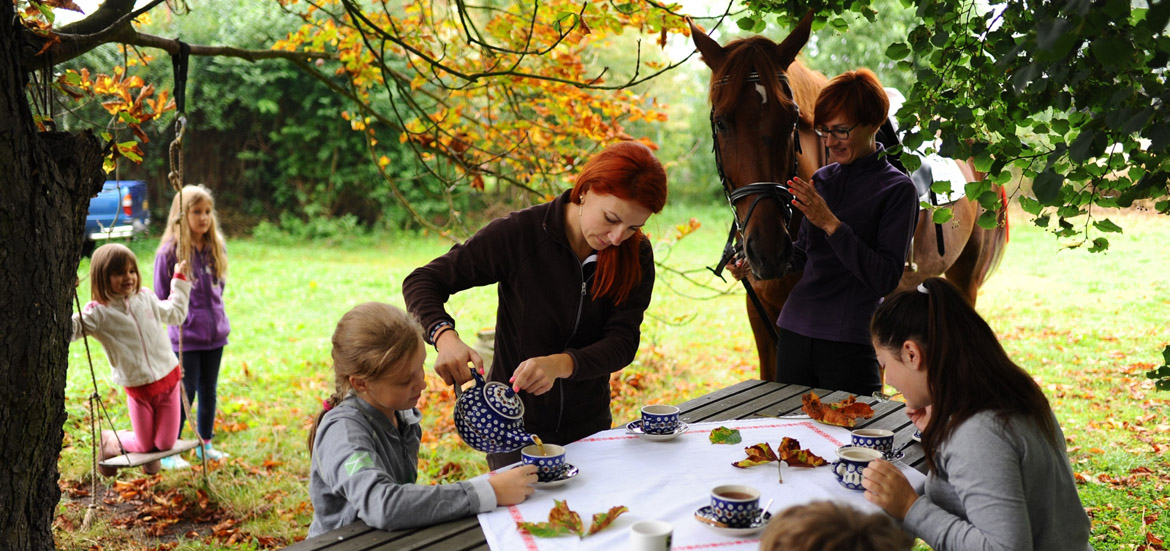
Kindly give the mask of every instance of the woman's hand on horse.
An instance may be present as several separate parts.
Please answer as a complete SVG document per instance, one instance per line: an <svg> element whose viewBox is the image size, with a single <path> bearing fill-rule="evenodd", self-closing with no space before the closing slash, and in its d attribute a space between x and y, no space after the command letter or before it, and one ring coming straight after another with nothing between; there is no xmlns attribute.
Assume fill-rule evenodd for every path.
<svg viewBox="0 0 1170 551"><path fill-rule="evenodd" d="M533 358L521 362L509 381L513 386L513 390L517 392L524 390L535 395L539 395L549 391L552 387L556 379L568 377L573 373L574 365L572 357L565 353Z"/></svg>
<svg viewBox="0 0 1170 551"><path fill-rule="evenodd" d="M475 369L483 373L483 360L477 352L461 340L457 333L453 330L447 330L440 334L436 343L437 355L434 366L437 374L449 385L461 385L472 378L467 364L473 364Z"/></svg>
<svg viewBox="0 0 1170 551"><path fill-rule="evenodd" d="M840 225L840 221L831 211L812 183L804 181L798 177L794 177L789 183L790 190L794 197L793 205L801 211L810 222L824 231L828 235L832 235Z"/></svg>
<svg viewBox="0 0 1170 551"><path fill-rule="evenodd" d="M903 473L891 463L878 459L871 462L864 470L862 484L865 489L865 498L880 507L893 517L900 520L904 519L911 507L918 497L916 492Z"/></svg>

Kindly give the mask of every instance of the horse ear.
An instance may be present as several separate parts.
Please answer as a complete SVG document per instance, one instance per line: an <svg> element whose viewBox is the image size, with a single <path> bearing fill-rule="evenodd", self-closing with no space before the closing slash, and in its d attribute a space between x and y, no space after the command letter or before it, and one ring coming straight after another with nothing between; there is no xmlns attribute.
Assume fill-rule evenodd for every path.
<svg viewBox="0 0 1170 551"><path fill-rule="evenodd" d="M809 9L798 24L782 43L777 46L777 57L783 69L787 69L790 64L794 61L796 56L807 42L810 36L811 30L811 25L814 11Z"/></svg>
<svg viewBox="0 0 1170 551"><path fill-rule="evenodd" d="M722 46L712 39L688 17L687 22L689 26L694 44L700 53L705 64L714 71L722 64L724 57L724 50Z"/></svg>

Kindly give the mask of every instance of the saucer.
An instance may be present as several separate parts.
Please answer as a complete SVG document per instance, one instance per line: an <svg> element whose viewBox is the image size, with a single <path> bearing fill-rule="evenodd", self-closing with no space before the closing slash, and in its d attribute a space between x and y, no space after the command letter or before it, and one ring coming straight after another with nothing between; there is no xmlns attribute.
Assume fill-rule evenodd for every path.
<svg viewBox="0 0 1170 551"><path fill-rule="evenodd" d="M674 432L670 434L647 434L643 432L641 427L642 423L641 420L635 420L630 422L625 426L628 433L636 434L645 439L653 441L665 441L673 439L688 431L688 425L684 422L680 422L678 426Z"/></svg>
<svg viewBox="0 0 1170 551"><path fill-rule="evenodd" d="M579 469L572 464L566 463L564 471L560 477L554 480L546 482L539 482L533 483L533 486L537 488L548 488L560 486L571 480L579 474Z"/></svg>
<svg viewBox="0 0 1170 551"><path fill-rule="evenodd" d="M762 530L770 519L772 515L768 512L765 512L762 519L758 520L751 526L742 528L736 528L717 526L711 523L716 521L709 505L698 508L694 514L696 520L713 530L724 535L734 537L751 535Z"/></svg>

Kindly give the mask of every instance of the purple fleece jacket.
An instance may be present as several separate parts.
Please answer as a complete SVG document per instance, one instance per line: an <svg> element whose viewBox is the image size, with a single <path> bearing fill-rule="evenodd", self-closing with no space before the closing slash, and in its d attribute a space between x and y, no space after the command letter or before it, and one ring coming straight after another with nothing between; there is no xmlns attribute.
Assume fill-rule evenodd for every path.
<svg viewBox="0 0 1170 551"><path fill-rule="evenodd" d="M212 258L206 247L201 251L195 251L190 260L192 285L188 315L182 326L182 345L184 351L213 350L227 345L230 325L224 309L223 296L225 281L213 276L210 269ZM172 277L176 260L172 243L166 243L159 251L155 258L154 278L156 295L162 300L169 296L169 283ZM179 347L179 327L171 325L168 330L173 349L177 351Z"/></svg>
<svg viewBox="0 0 1170 551"><path fill-rule="evenodd" d="M870 344L868 323L881 299L896 288L903 272L906 255L917 221L918 207L916 189L910 179L887 161L879 143L877 152L846 165L834 163L820 169L813 176L815 187L842 225L830 237L806 219L801 223L791 269L804 272L783 307L777 323L779 327L807 337L838 342Z"/></svg>

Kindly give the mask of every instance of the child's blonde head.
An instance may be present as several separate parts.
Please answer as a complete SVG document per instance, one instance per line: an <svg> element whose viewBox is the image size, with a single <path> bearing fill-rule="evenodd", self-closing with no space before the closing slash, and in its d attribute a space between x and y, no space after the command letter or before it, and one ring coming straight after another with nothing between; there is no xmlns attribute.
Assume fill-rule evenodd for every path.
<svg viewBox="0 0 1170 551"><path fill-rule="evenodd" d="M203 185L189 185L183 187L181 191L174 196L160 244L160 254L167 248L175 257L176 262L185 260L190 263L193 247L190 225L185 223L185 218L192 208L198 205L206 204L211 211L211 224L202 241L210 253L211 258L210 267L215 278L222 278L226 275L227 267L226 251L222 237L211 191Z"/></svg>
<svg viewBox="0 0 1170 551"><path fill-rule="evenodd" d="M864 513L848 505L829 501L821 501L791 507L783 511L770 521L761 539L760 551L910 551L915 540L884 513Z"/></svg>
<svg viewBox="0 0 1170 551"><path fill-rule="evenodd" d="M114 297L120 294L114 291L111 287L110 279L113 274L125 272L132 268L134 272L138 272L138 266L136 257L132 251L124 245L116 243L110 243L97 248L92 254L90 268L91 298L101 303L106 304L112 301ZM137 293L141 287L141 275L136 279L134 292Z"/></svg>
<svg viewBox="0 0 1170 551"><path fill-rule="evenodd" d="M328 409L334 407L347 397L351 391L350 376L371 380L386 377L400 377L404 383L410 379L411 373L410 360L424 345L422 326L409 314L400 308L385 303L367 302L356 306L341 317L332 336L332 352L335 386L335 391L326 401ZM323 410L318 416L309 434L309 448L311 453L317 427L323 415Z"/></svg>

